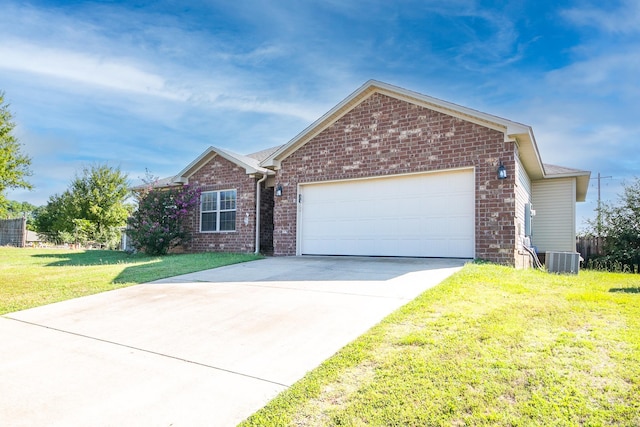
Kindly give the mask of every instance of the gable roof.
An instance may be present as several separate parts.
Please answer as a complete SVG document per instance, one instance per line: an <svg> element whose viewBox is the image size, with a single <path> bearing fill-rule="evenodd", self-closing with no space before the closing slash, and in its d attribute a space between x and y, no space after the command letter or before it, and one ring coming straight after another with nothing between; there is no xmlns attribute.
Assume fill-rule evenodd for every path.
<svg viewBox="0 0 640 427"><path fill-rule="evenodd" d="M159 178L152 182L144 182L141 184L131 187L130 190L135 192L143 190L152 189L158 189L169 188L178 186L183 185L179 182L175 181L176 176L169 176L171 177Z"/></svg>
<svg viewBox="0 0 640 427"><path fill-rule="evenodd" d="M322 131L330 126L367 98L376 93L381 94L453 116L506 133L505 139L513 141L512 136L531 133L531 127L475 110L385 83L374 80L369 80L363 85L287 143L282 146L260 164L266 167L279 167L279 163Z"/></svg>
<svg viewBox="0 0 640 427"><path fill-rule="evenodd" d="M254 153L248 154L246 156L257 160L261 162L266 159L270 156L276 151L280 148L282 147L282 145L278 145L278 146L268 148Z"/></svg>
<svg viewBox="0 0 640 427"><path fill-rule="evenodd" d="M199 156L193 161L177 175L174 178L174 182L178 182L183 183L187 182L188 178L210 160L217 156L219 156L235 164L240 167L244 168L248 175L256 174L265 175L274 175L275 172L259 165L259 160L248 156L238 154L218 147L210 146Z"/></svg>
<svg viewBox="0 0 640 427"><path fill-rule="evenodd" d="M367 98L377 93L417 105L493 129L504 133L505 141L510 141L517 144L521 161L527 173L532 180L559 177L553 168L549 173L542 162L533 131L530 126L422 94L375 80L369 80L359 88L288 142L278 148L269 156L259 163L262 167L279 169L281 162L324 130L329 127ZM578 177L577 200L584 200L588 186L588 180L589 172L566 168L562 176L567 177ZM584 180L585 173L587 178L585 187Z"/></svg>
<svg viewBox="0 0 640 427"><path fill-rule="evenodd" d="M549 179L560 178L576 178L576 200L581 202L585 200L590 178L590 172L566 167L548 164L544 164L544 168L546 173L545 178Z"/></svg>

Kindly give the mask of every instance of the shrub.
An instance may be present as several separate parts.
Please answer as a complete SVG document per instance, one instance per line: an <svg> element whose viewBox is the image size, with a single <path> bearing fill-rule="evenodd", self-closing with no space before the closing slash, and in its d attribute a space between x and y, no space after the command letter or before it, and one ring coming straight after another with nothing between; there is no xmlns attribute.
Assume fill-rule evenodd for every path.
<svg viewBox="0 0 640 427"><path fill-rule="evenodd" d="M138 207L128 221L128 229L127 233L136 249L151 255L162 255L167 253L170 249L186 242L189 236L184 224L185 220L189 213L190 208L199 204L201 190L186 185L178 188L162 189L149 188L138 193Z"/></svg>

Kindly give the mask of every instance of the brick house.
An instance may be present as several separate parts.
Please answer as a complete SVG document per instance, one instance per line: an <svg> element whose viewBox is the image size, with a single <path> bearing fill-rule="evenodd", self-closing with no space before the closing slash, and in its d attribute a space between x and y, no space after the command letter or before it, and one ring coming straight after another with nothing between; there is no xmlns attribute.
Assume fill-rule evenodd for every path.
<svg viewBox="0 0 640 427"><path fill-rule="evenodd" d="M279 256L302 255L346 255L478 258L515 266L527 266L530 262L526 247L534 246L540 251L575 251L575 203L585 200L590 172L544 164L541 160L532 129L528 126L376 81L369 81L286 144L244 156L212 146L169 181L169 185L198 185L203 191L200 208L192 213L189 222L193 237L185 251L262 251Z"/></svg>

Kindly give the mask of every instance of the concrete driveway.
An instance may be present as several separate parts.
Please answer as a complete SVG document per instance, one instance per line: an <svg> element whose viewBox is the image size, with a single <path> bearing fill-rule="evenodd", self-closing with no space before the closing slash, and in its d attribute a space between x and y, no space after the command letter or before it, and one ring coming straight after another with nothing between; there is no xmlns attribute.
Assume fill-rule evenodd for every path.
<svg viewBox="0 0 640 427"><path fill-rule="evenodd" d="M236 425L338 350L376 324L387 315L458 270L464 264L462 260L329 257L284 257L272 258L190 274L0 316L0 424L7 426L227 426Z"/></svg>

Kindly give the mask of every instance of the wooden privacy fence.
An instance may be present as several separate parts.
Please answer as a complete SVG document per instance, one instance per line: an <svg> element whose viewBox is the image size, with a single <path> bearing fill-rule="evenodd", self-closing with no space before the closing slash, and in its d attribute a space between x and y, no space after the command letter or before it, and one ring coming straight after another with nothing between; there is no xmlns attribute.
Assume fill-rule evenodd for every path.
<svg viewBox="0 0 640 427"><path fill-rule="evenodd" d="M604 241L604 237L586 236L579 236L576 240L576 246L577 250L585 261L590 259L590 258L604 255L604 249L603 251Z"/></svg>
<svg viewBox="0 0 640 427"><path fill-rule="evenodd" d="M26 223L26 218L19 218L17 219L8 219L0 220L0 246L8 246L25 247L27 234Z"/></svg>

